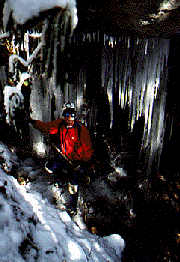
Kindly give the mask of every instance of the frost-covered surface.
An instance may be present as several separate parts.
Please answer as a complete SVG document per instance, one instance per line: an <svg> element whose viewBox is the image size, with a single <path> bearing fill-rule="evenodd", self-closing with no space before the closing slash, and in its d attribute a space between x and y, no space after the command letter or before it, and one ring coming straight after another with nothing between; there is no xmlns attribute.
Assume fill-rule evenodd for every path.
<svg viewBox="0 0 180 262"><path fill-rule="evenodd" d="M55 8L56 7L60 7L69 9L71 14L72 20L72 26L73 30L76 27L77 23L77 13L76 2L73 0L37 0L39 1L33 0L6 0L3 11L4 16L3 17L3 22L5 29L9 19L11 12L13 18L17 24L21 24L21 25L27 22L28 20L38 16L40 12Z"/></svg>
<svg viewBox="0 0 180 262"><path fill-rule="evenodd" d="M45 198L29 185L20 185L15 178L5 173L1 168L0 171L0 241L0 260L3 261L51 261L104 261L121 261L121 254L125 244L120 235L114 234L104 237L100 237L92 234L85 230L81 230L71 219L66 211L61 211L54 206ZM11 166L14 164L25 171L33 177L38 175L38 171L32 168L33 163L30 159L20 163L15 155L4 145L0 144L1 155L7 165Z"/></svg>

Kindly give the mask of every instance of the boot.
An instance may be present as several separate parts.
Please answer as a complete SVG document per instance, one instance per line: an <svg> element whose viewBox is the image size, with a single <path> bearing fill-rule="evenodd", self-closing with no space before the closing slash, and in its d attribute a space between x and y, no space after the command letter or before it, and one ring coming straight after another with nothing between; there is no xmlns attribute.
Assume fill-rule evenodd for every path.
<svg viewBox="0 0 180 262"><path fill-rule="evenodd" d="M70 208L73 213L76 214L77 210L77 203L78 197L78 193L74 193L76 194L70 194Z"/></svg>

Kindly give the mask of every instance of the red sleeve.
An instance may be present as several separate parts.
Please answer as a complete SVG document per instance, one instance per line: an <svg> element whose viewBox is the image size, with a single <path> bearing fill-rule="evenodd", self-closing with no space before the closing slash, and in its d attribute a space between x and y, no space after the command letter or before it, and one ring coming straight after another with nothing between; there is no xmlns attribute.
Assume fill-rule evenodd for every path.
<svg viewBox="0 0 180 262"><path fill-rule="evenodd" d="M33 127L43 133L49 134L53 132L55 132L55 130L58 130L59 125L62 121L63 120L61 117L60 119L52 121L46 122L46 123L39 120L35 120L37 121L33 124Z"/></svg>
<svg viewBox="0 0 180 262"><path fill-rule="evenodd" d="M81 126L81 130L80 139L81 145L78 149L77 151L78 155L82 158L83 161L88 161L90 160L93 153L92 145L90 136L89 131L86 127L86 126L81 125L83 126Z"/></svg>

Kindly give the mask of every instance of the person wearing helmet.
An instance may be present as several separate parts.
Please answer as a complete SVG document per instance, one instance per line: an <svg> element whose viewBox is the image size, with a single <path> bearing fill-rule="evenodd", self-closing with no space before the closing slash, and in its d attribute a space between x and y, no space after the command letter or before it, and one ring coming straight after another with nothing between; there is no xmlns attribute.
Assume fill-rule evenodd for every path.
<svg viewBox="0 0 180 262"><path fill-rule="evenodd" d="M90 161L93 154L92 144L90 136L89 131L85 125L79 123L79 122L76 118L76 111L73 104L67 103L63 109L63 118L47 122L46 123L39 120L30 119L29 123L30 122L34 128L38 130L43 133L48 134L51 136L56 137L56 145L60 153L55 159L52 160L46 168L50 173L60 174L63 169L67 170L69 174L68 178L69 182L69 191L71 198L71 205L70 209L76 213L77 202L78 184L81 175L82 177L83 170L82 165L83 167L84 162L86 167L89 160Z"/></svg>

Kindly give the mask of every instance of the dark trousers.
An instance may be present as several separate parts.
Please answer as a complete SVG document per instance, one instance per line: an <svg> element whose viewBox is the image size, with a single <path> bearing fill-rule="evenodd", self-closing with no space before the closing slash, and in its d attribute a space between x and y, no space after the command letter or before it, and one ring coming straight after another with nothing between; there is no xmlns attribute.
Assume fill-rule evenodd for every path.
<svg viewBox="0 0 180 262"><path fill-rule="evenodd" d="M55 178L57 175L59 180L60 178L62 182L69 182L70 186L69 184L70 202L70 209L74 211L76 211L78 195L78 191L79 183L78 179L79 175L81 175L79 171L77 170L75 170L74 166L69 163L64 157L59 154L52 159L48 161L48 162L46 165L46 170L47 168L50 172L51 171ZM74 187L76 188L75 192L72 192L71 188Z"/></svg>

